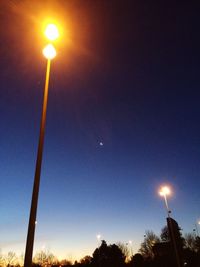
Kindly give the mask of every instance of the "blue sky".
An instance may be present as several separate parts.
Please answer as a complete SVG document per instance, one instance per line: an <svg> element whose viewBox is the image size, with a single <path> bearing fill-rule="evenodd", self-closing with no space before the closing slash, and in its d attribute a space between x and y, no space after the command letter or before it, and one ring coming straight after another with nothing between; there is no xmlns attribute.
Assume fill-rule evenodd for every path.
<svg viewBox="0 0 200 267"><path fill-rule="evenodd" d="M0 45L2 54L0 109L1 118L0 145L0 208L1 218L0 222L1 252L15 251L19 254L24 253L35 164L46 62L41 53L43 41L38 30L44 16L53 16L58 13L68 40L63 36L58 45L58 55L52 63L46 131L35 241L35 252L45 247L60 257L79 258L92 253L97 246L96 236L99 232L108 243L133 241L133 250L135 254L143 238L145 230L153 230L157 235L165 224L166 213L163 200L157 194L159 186L164 183L170 184L174 190L169 202L173 215L180 225L184 232L192 232L195 222L200 216L199 209L200 137L199 76L199 38L196 33L199 18L195 6L183 3L179 6L166 6L118 1L83 1L72 1L48 1L48 10L44 4L27 1L21 3L7 2L2 4L2 23L8 27L1 29L2 40Z"/></svg>

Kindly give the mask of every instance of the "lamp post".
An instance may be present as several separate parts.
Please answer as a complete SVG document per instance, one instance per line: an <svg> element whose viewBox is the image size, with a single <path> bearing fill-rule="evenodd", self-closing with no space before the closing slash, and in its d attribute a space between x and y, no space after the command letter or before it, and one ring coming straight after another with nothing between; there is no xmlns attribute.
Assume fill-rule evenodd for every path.
<svg viewBox="0 0 200 267"><path fill-rule="evenodd" d="M168 224L169 235L171 232L171 237L170 235L171 240L174 250L176 259L177 267L181 267L182 265L180 257L180 252L178 248L177 242L175 237L173 224L173 220L170 216L171 210L170 211L167 199L167 196L171 194L171 191L169 187L167 186L162 186L159 191L160 197L161 195L164 199L165 205L167 212L168 216L167 220Z"/></svg>
<svg viewBox="0 0 200 267"><path fill-rule="evenodd" d="M160 195L164 198L166 210L167 210L168 217L170 217L171 209L170 211L167 199L167 195L170 195L171 192L169 187L168 186L165 186L161 187L161 188L159 192Z"/></svg>
<svg viewBox="0 0 200 267"><path fill-rule="evenodd" d="M52 44L48 44L43 50L43 54L47 60L46 76L45 81L42 112L41 119L40 130L38 146L36 163L34 181L32 195L31 207L30 212L28 230L26 244L24 263L24 267L32 267L32 258L34 242L35 229L35 225L37 224L36 218L39 192L40 180L42 162L43 150L45 132L46 116L48 97L49 80L50 74L50 69L51 61L56 55L56 50ZM55 25L51 24L46 27L45 35L48 39L52 41L58 37L58 31Z"/></svg>

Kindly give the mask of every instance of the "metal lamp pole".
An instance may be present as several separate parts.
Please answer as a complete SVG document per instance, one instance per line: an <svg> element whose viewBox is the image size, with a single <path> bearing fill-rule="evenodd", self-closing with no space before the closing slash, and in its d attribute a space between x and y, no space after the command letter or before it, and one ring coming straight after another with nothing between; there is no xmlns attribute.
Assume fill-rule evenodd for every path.
<svg viewBox="0 0 200 267"><path fill-rule="evenodd" d="M164 199L166 208L168 216L169 218L170 216L171 210L170 212L167 199L167 195L165 194L163 195Z"/></svg>
<svg viewBox="0 0 200 267"><path fill-rule="evenodd" d="M32 265L32 259L34 240L35 230L36 220L37 210L39 191L40 181L41 169L43 153L44 140L45 132L46 116L48 97L49 82L50 72L51 59L55 58L56 52L54 46L50 44L44 48L43 52L45 56L47 59L47 63L46 74L44 91L43 102L40 129L38 148L37 153L37 157L35 170L34 183L33 187L32 196L31 206L29 220L28 231L26 243L25 256L24 263L24 267L31 267Z"/></svg>
<svg viewBox="0 0 200 267"><path fill-rule="evenodd" d="M177 246L174 234L174 231L172 223L172 218L170 216L171 211L170 210L168 205L167 196L168 195L171 193L170 190L170 188L166 186L165 186L163 187L162 187L159 193L164 199L165 203L165 205L167 212L168 216L167 221L169 221L169 226L171 231L172 243L174 248L175 254L177 265L177 267L181 267L181 263L179 255Z"/></svg>
<svg viewBox="0 0 200 267"><path fill-rule="evenodd" d="M159 193L164 199L165 205L167 212L169 218L170 216L171 211L170 211L167 199L167 195L171 194L170 193L170 191L169 187L165 186L161 188L159 192Z"/></svg>

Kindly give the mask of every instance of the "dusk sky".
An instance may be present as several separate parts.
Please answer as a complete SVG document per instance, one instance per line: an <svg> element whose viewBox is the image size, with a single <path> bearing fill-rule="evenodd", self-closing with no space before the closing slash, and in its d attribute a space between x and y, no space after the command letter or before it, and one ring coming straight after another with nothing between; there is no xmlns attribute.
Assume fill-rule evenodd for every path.
<svg viewBox="0 0 200 267"><path fill-rule="evenodd" d="M63 31L56 45L58 56L52 61L46 129L34 250L48 249L58 257L78 259L93 252L98 245L96 235L100 233L107 243L126 242L133 240L133 253L137 252L146 230L152 230L159 235L162 227L166 225L166 212L163 199L158 195L158 187L164 183L171 185L173 192L168 199L173 218L178 222L184 233L191 232L200 216L200 59L199 6L192 1L181 1L177 4L161 1L108 0L72 0L36 1L5 0L0 2L0 53L1 57L0 90L0 246L1 252L14 251L19 255L24 252L27 232L38 140L46 66L46 61L42 54L42 49L47 42L42 33L43 22L47 19L57 20Z"/></svg>

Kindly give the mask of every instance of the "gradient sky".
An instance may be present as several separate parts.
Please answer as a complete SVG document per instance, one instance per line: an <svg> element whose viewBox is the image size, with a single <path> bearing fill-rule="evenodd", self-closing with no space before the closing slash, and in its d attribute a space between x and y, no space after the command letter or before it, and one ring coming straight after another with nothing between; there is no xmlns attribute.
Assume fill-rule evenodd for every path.
<svg viewBox="0 0 200 267"><path fill-rule="evenodd" d="M0 84L0 116L1 120L0 135L0 245L1 252L13 251L24 254L35 165L46 64L41 51L46 42L41 31L43 21L48 18L56 18L62 26L62 35L57 45L58 55L52 63L46 131L35 241L35 252L45 247L61 258L79 258L92 253L97 246L96 234L100 233L108 243L133 241L133 252L136 253L146 230L153 230L157 235L165 224L166 213L163 200L156 194L160 185L166 183L172 185L173 193L168 201L173 215L185 233L192 232L196 221L200 216L200 178L200 66L199 9L193 2L183 1L179 4L153 1L110 0L27 1L0 1L0 47L1 61Z"/></svg>

